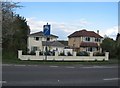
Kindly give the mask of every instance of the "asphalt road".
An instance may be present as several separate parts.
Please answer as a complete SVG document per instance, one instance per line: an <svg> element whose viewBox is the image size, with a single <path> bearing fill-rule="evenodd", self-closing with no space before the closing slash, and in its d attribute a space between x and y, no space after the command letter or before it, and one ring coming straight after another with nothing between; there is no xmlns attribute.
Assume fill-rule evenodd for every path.
<svg viewBox="0 0 120 88"><path fill-rule="evenodd" d="M2 86L118 86L118 79L119 81L118 74L118 66L116 65L101 65L103 66L95 65L73 65L69 66L53 65L11 65L13 64L9 65L5 64L4 63L2 73L3 71L2 80L4 81L0 82L4 85Z"/></svg>

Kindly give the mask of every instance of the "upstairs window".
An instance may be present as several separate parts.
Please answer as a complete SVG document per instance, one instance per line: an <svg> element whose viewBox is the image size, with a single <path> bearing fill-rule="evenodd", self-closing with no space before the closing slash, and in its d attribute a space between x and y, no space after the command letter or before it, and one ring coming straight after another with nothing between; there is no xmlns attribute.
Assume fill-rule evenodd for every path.
<svg viewBox="0 0 120 88"><path fill-rule="evenodd" d="M47 38L47 41L50 41L50 38Z"/></svg>
<svg viewBox="0 0 120 88"><path fill-rule="evenodd" d="M101 41L100 38L95 38L96 43L97 42L100 42Z"/></svg>
<svg viewBox="0 0 120 88"><path fill-rule="evenodd" d="M86 39L86 41L90 41L90 37L86 37L85 41Z"/></svg>
<svg viewBox="0 0 120 88"><path fill-rule="evenodd" d="M39 37L35 37L35 40L38 41L39 41Z"/></svg>

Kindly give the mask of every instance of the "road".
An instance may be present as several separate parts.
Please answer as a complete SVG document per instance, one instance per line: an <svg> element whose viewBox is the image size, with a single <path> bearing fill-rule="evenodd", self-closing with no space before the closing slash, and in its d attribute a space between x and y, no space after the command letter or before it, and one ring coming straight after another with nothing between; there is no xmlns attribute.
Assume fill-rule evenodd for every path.
<svg viewBox="0 0 120 88"><path fill-rule="evenodd" d="M68 66L56 65L16 65L4 64L3 67L3 76L2 74L3 79L2 80L3 86L117 86L118 84L118 79L119 81L118 74L118 66L116 65L81 65L72 65Z"/></svg>

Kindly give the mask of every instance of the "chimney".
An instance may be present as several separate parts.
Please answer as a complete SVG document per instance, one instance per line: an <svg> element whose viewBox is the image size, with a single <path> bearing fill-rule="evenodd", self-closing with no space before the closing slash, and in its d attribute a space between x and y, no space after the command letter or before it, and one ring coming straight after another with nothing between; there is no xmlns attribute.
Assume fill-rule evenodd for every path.
<svg viewBox="0 0 120 88"><path fill-rule="evenodd" d="M99 34L99 30L97 30L97 34Z"/></svg>

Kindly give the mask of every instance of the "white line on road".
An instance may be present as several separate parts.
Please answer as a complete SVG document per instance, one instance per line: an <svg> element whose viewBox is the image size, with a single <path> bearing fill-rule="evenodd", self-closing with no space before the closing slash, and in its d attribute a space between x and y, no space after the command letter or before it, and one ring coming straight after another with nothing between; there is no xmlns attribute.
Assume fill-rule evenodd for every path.
<svg viewBox="0 0 120 88"><path fill-rule="evenodd" d="M27 66L25 65L13 65L16 66Z"/></svg>
<svg viewBox="0 0 120 88"><path fill-rule="evenodd" d="M72 67L68 66L68 67L65 68L74 68L76 67Z"/></svg>
<svg viewBox="0 0 120 88"><path fill-rule="evenodd" d="M58 66L48 66L51 67L60 67Z"/></svg>
<svg viewBox="0 0 120 88"><path fill-rule="evenodd" d="M105 80L119 80L120 78L105 78L107 79L102 79Z"/></svg>
<svg viewBox="0 0 120 88"><path fill-rule="evenodd" d="M117 68L117 66L90 66L88 67L81 67L84 68Z"/></svg>
<svg viewBox="0 0 120 88"><path fill-rule="evenodd" d="M12 64L2 64L2 66L12 66Z"/></svg>
<svg viewBox="0 0 120 88"><path fill-rule="evenodd" d="M26 65L29 66L39 66L37 65Z"/></svg>
<svg viewBox="0 0 120 88"><path fill-rule="evenodd" d="M0 85L2 83L7 83L7 81L0 81Z"/></svg>

